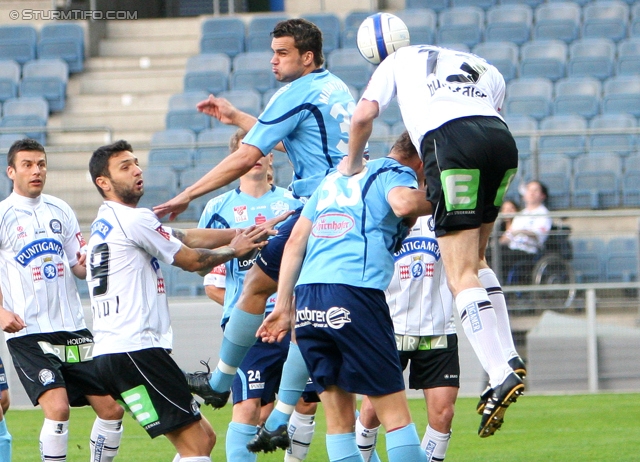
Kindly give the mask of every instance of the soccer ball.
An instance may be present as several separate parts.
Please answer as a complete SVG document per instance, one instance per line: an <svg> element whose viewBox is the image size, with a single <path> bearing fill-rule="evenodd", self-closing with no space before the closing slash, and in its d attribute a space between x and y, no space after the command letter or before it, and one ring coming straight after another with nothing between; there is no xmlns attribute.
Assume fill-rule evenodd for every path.
<svg viewBox="0 0 640 462"><path fill-rule="evenodd" d="M394 52L401 47L408 46L410 42L409 32L404 22L395 15L387 13L377 13L366 18L359 27L357 34L357 45L361 55L368 61L373 64L378 64L390 54Z"/></svg>

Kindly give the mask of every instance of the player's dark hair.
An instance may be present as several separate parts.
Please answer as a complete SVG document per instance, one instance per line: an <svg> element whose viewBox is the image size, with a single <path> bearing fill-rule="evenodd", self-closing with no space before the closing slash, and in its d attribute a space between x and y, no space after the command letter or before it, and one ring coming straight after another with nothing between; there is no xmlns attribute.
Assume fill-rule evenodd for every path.
<svg viewBox="0 0 640 462"><path fill-rule="evenodd" d="M418 153L407 131L404 131L394 143L391 149L397 156L405 160L409 160L418 155Z"/></svg>
<svg viewBox="0 0 640 462"><path fill-rule="evenodd" d="M106 197L103 190L96 183L97 178L101 176L108 178L110 178L108 166L109 160L111 157L121 152L126 151L133 152L132 146L126 140L119 140L112 144L100 147L93 153L89 163L89 169L92 180L99 192L104 197Z"/></svg>
<svg viewBox="0 0 640 462"><path fill-rule="evenodd" d="M7 165L15 168L15 157L18 152L23 151L35 151L44 153L46 159L46 153L44 147L40 143L33 139L25 138L14 142L9 149L7 156Z"/></svg>
<svg viewBox="0 0 640 462"><path fill-rule="evenodd" d="M314 63L317 67L321 67L324 62L324 58L322 50L323 44L322 33L318 27L310 21L299 18L280 21L271 33L272 38L293 37L296 49L302 54L309 51L313 53L314 57Z"/></svg>
<svg viewBox="0 0 640 462"><path fill-rule="evenodd" d="M242 140L246 135L247 133L248 132L240 128L231 136L229 143L229 152L232 153L236 151L239 147Z"/></svg>

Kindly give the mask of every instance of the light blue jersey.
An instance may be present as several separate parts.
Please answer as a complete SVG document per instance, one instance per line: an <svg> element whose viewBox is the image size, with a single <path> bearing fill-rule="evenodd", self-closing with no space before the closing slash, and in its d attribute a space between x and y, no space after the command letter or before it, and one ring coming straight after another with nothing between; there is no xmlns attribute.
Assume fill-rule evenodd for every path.
<svg viewBox="0 0 640 462"><path fill-rule="evenodd" d="M336 171L329 174L320 185L303 209L302 215L313 222L298 285L319 283L326 284L345 284L363 288L386 289L394 272L393 251L406 235L407 229L402 220L395 215L387 200L388 194L393 188L400 186L417 188L417 180L414 171L389 157L368 162L364 170L356 176L346 177Z"/></svg>
<svg viewBox="0 0 640 462"><path fill-rule="evenodd" d="M238 188L211 199L207 204L198 223L198 228L212 228L216 229L233 228L243 228L256 224L262 224L267 220L299 207L303 204L292 196L290 192L282 188L273 186L270 191L258 198L245 194ZM255 261L257 251L241 257L232 259L225 264L226 270L226 284L223 314L221 324L224 325L235 307L243 286L244 277ZM271 296L267 304L267 312L271 311L275 302L275 297Z"/></svg>
<svg viewBox="0 0 640 462"><path fill-rule="evenodd" d="M243 141L260 149L264 155L270 153L279 141L283 142L295 173L290 188L297 197L309 197L331 168L336 167L342 157L346 155L351 116L355 107L355 102L346 84L336 76L323 69L319 69L284 86L275 94Z"/></svg>

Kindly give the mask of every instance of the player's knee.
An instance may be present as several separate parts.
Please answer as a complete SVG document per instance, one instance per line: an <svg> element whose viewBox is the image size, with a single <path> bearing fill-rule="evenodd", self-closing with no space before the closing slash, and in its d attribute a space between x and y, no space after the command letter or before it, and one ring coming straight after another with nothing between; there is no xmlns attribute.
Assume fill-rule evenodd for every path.
<svg viewBox="0 0 640 462"><path fill-rule="evenodd" d="M317 403L313 402L307 402L302 398L300 398L297 403L295 409L299 413L305 415L315 415L317 408Z"/></svg>
<svg viewBox="0 0 640 462"><path fill-rule="evenodd" d="M0 407L2 410L3 414L6 414L10 406L10 396L8 392L8 390L3 390L0 399Z"/></svg>
<svg viewBox="0 0 640 462"><path fill-rule="evenodd" d="M95 409L97 416L103 420L122 420L124 413L124 409L114 400L105 400L105 402L99 407Z"/></svg>
<svg viewBox="0 0 640 462"><path fill-rule="evenodd" d="M433 423L432 427L437 428L450 428L454 417L454 405L444 406L432 413L430 409L429 416L429 420L434 422Z"/></svg>
<svg viewBox="0 0 640 462"><path fill-rule="evenodd" d="M235 422L251 425L255 425L259 424L261 412L260 399L249 399L237 403L233 405L232 420Z"/></svg>

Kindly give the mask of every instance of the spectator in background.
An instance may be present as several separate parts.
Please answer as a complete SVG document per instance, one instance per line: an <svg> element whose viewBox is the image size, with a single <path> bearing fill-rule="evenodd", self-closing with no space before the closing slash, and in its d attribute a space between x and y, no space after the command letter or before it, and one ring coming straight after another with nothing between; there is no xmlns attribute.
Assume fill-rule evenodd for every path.
<svg viewBox="0 0 640 462"><path fill-rule="evenodd" d="M516 282L517 275L511 272L515 265L524 266L524 271L519 274L529 274L537 258L538 253L542 250L552 225L552 221L549 215L549 211L544 204L548 196L548 191L545 185L536 180L527 183L523 197L524 207L513 219L511 224L500 238L502 279L505 283ZM530 282L526 280L520 282Z"/></svg>

